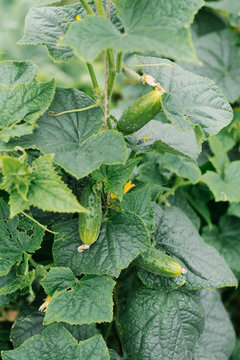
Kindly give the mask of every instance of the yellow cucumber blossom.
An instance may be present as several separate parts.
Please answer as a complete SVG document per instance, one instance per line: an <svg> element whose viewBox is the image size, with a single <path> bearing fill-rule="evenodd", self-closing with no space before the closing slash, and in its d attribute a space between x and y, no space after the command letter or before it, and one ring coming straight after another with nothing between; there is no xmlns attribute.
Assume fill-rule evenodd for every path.
<svg viewBox="0 0 240 360"><path fill-rule="evenodd" d="M124 186L124 194L126 194L131 188L135 187L135 184L132 184L131 180L127 181L129 182ZM112 199L115 199L116 198L116 194L115 196L112 192L111 195L110 195Z"/></svg>

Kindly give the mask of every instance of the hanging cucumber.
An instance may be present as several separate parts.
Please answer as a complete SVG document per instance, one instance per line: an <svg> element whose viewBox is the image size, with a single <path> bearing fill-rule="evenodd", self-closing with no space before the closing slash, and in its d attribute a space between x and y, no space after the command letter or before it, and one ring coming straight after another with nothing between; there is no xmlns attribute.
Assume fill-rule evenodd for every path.
<svg viewBox="0 0 240 360"><path fill-rule="evenodd" d="M161 110L161 100L163 92L160 90L154 90L149 93L143 96L136 100L133 104L128 107L121 117L117 124L118 130L125 134L131 134L140 129L152 119L154 118L157 113Z"/></svg>
<svg viewBox="0 0 240 360"><path fill-rule="evenodd" d="M78 251L85 249L96 241L99 235L102 219L102 211L101 194L98 192L93 190L91 183L88 183L84 189L81 198L81 203L90 213L83 213L79 214L79 232L82 243L88 246L84 246L79 246Z"/></svg>
<svg viewBox="0 0 240 360"><path fill-rule="evenodd" d="M170 256L169 256L165 253L155 248L150 248L150 249L146 251L139 255L137 259L135 260L135 264L141 268L157 275L161 275L167 277L175 277L180 275L184 273L181 265L174 259Z"/></svg>

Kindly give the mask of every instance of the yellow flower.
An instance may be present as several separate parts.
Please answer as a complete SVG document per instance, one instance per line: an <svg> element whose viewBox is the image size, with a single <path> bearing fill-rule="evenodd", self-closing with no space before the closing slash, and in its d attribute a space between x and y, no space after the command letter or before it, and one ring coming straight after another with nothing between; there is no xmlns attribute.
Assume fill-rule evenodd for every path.
<svg viewBox="0 0 240 360"><path fill-rule="evenodd" d="M80 15L77 15L76 18L77 21L80 21L81 19Z"/></svg>
<svg viewBox="0 0 240 360"><path fill-rule="evenodd" d="M132 184L130 179L128 182L124 187L124 194L125 194L133 187L135 187L135 184ZM116 195L112 193L110 195L111 199L115 199L116 197Z"/></svg>
<svg viewBox="0 0 240 360"><path fill-rule="evenodd" d="M50 295L49 297L48 295L47 297L42 305L40 306L39 311L44 311L45 313L47 309L50 301L51 299Z"/></svg>
<svg viewBox="0 0 240 360"><path fill-rule="evenodd" d="M131 188L135 187L135 184L132 184L130 179L126 185L125 184L124 190L124 194L126 194Z"/></svg>

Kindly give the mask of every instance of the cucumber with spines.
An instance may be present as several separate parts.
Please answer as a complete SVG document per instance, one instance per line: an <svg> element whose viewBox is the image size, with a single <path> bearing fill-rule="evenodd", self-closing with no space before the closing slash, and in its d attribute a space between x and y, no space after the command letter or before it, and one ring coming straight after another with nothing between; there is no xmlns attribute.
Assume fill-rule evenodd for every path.
<svg viewBox="0 0 240 360"><path fill-rule="evenodd" d="M135 263L137 266L154 274L163 276L168 277L174 277L178 276L182 274L182 268L181 264L170 256L166 254L166 253L155 248L150 248L149 250L145 251L139 255L135 261Z"/></svg>
<svg viewBox="0 0 240 360"><path fill-rule="evenodd" d="M90 212L84 213L79 214L79 232L81 240L84 244L88 245L92 245L97 239L99 235L101 226L102 218L102 210L101 193L97 190L93 190L92 184L89 182L85 187L82 193L81 200L81 204Z"/></svg>
<svg viewBox="0 0 240 360"><path fill-rule="evenodd" d="M161 109L161 100L163 92L160 90L154 90L144 95L136 100L133 104L128 107L122 115L117 124L117 127L119 131L126 135L132 134L133 133L140 129L156 116Z"/></svg>

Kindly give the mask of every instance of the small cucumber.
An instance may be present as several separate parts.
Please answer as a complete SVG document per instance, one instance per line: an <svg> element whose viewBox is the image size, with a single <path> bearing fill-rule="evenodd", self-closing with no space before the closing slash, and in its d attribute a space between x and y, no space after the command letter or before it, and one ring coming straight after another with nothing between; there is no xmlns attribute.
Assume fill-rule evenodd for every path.
<svg viewBox="0 0 240 360"><path fill-rule="evenodd" d="M181 275L182 271L182 266L174 259L170 256L169 256L165 253L155 248L150 248L150 249L146 251L139 255L137 259L135 260L135 264L141 268L155 274L160 275L167 277L175 277Z"/></svg>
<svg viewBox="0 0 240 360"><path fill-rule="evenodd" d="M133 104L128 107L119 120L117 126L118 130L125 134L131 134L135 132L141 128L146 124L152 119L154 118L157 113L161 110L161 102L162 92L159 90L154 90L149 93L143 96L136 100Z"/></svg>
<svg viewBox="0 0 240 360"><path fill-rule="evenodd" d="M84 189L81 198L81 203L85 208L89 210L89 213L79 213L79 231L80 237L83 243L87 245L93 244L97 239L99 235L102 219L102 209L101 196L99 192L94 192L90 183L88 183Z"/></svg>

